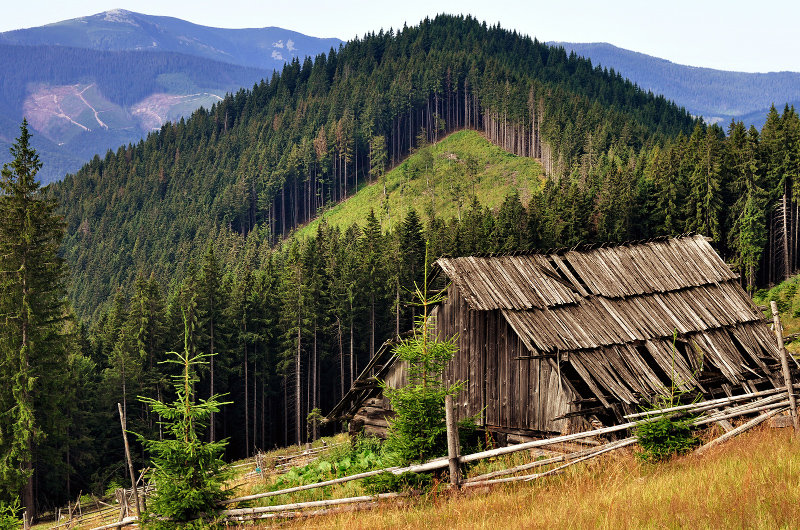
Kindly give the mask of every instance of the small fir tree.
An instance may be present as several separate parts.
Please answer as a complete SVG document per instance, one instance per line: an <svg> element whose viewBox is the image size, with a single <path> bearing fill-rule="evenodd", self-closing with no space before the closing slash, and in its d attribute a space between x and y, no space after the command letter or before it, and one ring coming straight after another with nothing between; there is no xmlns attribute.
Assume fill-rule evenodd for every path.
<svg viewBox="0 0 800 530"><path fill-rule="evenodd" d="M216 395L206 400L195 400L194 386L197 381L196 368L207 363L203 360L210 355L190 353L188 319L184 318L186 331L184 353L170 352L177 358L164 361L182 366L181 374L174 377L174 386L177 398L171 404L145 397L140 398L155 414L163 419L163 424L168 435L162 440L149 440L138 436L151 456L151 467L150 478L155 482L156 492L148 505L153 515L147 515L147 526L166 528L182 526L196 520L198 526L202 527L206 524L197 518L202 516L208 519L218 508L218 502L227 496L223 488L228 473L221 457L228 441L204 442L198 433L206 424L212 413L216 413L223 404Z"/></svg>
<svg viewBox="0 0 800 530"><path fill-rule="evenodd" d="M395 389L382 385L396 415L389 423L389 434L386 444L386 450L402 462L421 461L441 454L446 450L445 396L457 393L461 388L461 383L449 384L443 380L443 372L457 350L456 337L442 340L435 336L435 320L431 314L431 307L444 299L443 292L432 296L427 292L427 251L424 279L421 287L415 283L415 294L422 311L416 319L412 337L404 340L394 349L397 359L408 364L408 383L404 388Z"/></svg>

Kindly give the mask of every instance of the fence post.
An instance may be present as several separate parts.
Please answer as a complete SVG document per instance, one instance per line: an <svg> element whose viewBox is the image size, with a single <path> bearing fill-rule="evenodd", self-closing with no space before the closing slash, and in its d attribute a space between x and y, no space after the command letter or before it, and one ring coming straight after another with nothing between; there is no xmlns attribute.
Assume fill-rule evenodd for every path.
<svg viewBox="0 0 800 530"><path fill-rule="evenodd" d="M461 482L461 474L459 460L459 438L458 427L455 419L455 415L453 409L453 399L451 395L445 395L445 410L447 433L448 450L449 468L450 482L452 486L459 487Z"/></svg>
<svg viewBox="0 0 800 530"><path fill-rule="evenodd" d="M137 519L141 522L141 513L136 483L136 478L131 458L126 428L126 419L121 404L118 402L118 408L122 430L126 457L132 484L132 491L135 501L135 507Z"/></svg>
<svg viewBox="0 0 800 530"><path fill-rule="evenodd" d="M798 418L795 396L793 392L793 387L790 369L788 364L787 353L783 342L782 327L779 316L777 305L775 301L771 301L770 305L773 315L775 332L778 344L778 348L780 353L782 370L789 398L790 410L795 435L800 431L800 421Z"/></svg>

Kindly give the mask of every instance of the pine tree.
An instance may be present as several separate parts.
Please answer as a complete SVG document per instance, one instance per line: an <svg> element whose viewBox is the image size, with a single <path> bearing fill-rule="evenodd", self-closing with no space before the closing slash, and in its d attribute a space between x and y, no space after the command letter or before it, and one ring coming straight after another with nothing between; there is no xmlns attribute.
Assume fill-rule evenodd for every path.
<svg viewBox="0 0 800 530"><path fill-rule="evenodd" d="M400 259L398 265L398 282L397 289L398 316L397 320L401 321L402 306L408 306L412 299L415 284L422 282L424 273L425 249L425 241L423 233L423 226L417 212L412 208L408 212L399 229L398 239ZM400 333L408 329L415 316L414 305L412 309L412 321L402 320L397 331Z"/></svg>
<svg viewBox="0 0 800 530"><path fill-rule="evenodd" d="M43 197L36 175L41 166L37 153L31 148L27 122L22 121L20 136L11 148L12 162L4 164L0 181L0 362L4 384L0 396L0 406L6 415L0 427L0 489L6 499L22 494L22 503L30 518L35 516L33 477L36 444L44 433L39 430L44 421L38 412L41 401L56 399L55 395L47 395L48 382L54 375L45 369L67 362L63 321L65 317L64 286L65 267L58 254L64 228L61 219L54 214L56 203Z"/></svg>
<svg viewBox="0 0 800 530"><path fill-rule="evenodd" d="M363 234L359 242L362 273L362 288L365 292L370 314L369 320L370 330L370 341L369 345L370 359L375 355L376 337L379 333L377 320L384 316L380 314L382 303L386 293L386 265L384 255L386 248L385 239L373 210L371 210L367 218Z"/></svg>
<svg viewBox="0 0 800 530"><path fill-rule="evenodd" d="M215 355L219 349L220 339L219 331L222 324L222 316L225 310L225 304L221 287L222 280L221 273L214 251L213 245L209 243L205 252L200 272L200 298L199 303L200 325L208 341L209 363L209 395L214 395L216 391L215 384ZM212 442L216 441L216 413L212 410L209 421L209 440Z"/></svg>
<svg viewBox="0 0 800 530"><path fill-rule="evenodd" d="M172 352L176 358L165 361L178 365L182 369L180 375L174 376L175 402L168 404L155 399L141 398L142 402L150 406L153 412L164 420L168 436L164 439L149 439L139 436L140 440L150 453L152 465L150 476L156 486L156 492L148 504L156 517L146 517L147 527L162 528L182 528L189 522L201 517L209 518L219 507L218 502L228 495L222 488L229 475L221 458L228 441L202 442L200 430L206 426L212 412L218 412L221 406L227 404L219 401L219 396L212 396L206 400L196 401L194 388L198 380L196 372L197 367L205 363L207 355L190 353L192 347L190 341L192 324L187 317L185 324L185 344L183 353ZM201 521L197 527L204 526Z"/></svg>

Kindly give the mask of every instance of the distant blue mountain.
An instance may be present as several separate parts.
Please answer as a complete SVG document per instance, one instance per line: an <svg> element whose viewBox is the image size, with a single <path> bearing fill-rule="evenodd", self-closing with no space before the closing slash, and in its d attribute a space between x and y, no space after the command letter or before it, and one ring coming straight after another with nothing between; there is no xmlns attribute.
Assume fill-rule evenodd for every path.
<svg viewBox="0 0 800 530"><path fill-rule="evenodd" d="M317 38L276 27L245 29L228 29L203 26L172 17L154 16L117 9L89 16L73 19L33 28L16 30L0 33L0 43L23 45L57 45L107 51L132 50L174 52L202 57L229 63L269 70L282 67L284 62L328 52L331 47L338 48L342 41L335 38Z"/></svg>
<svg viewBox="0 0 800 530"><path fill-rule="evenodd" d="M205 27L174 18L150 16L121 10L112 11L33 28L0 33L0 162L8 160L8 148L19 133L18 127L24 115L33 130L33 142L44 164L39 177L45 182L60 179L67 173L75 171L96 154L103 156L107 150L138 140L167 121L187 116L201 106L209 107L230 92L251 87L288 61L327 52L341 43L339 39L320 39L275 27L256 29L224 29Z"/></svg>
<svg viewBox="0 0 800 530"><path fill-rule="evenodd" d="M567 52L574 51L577 55L590 58L593 64L614 70L644 89L662 95L684 107L695 116L701 116L709 123L720 122L724 127L733 119L761 127L772 103L780 110L787 104L800 107L800 73L792 72L753 73L727 71L681 65L662 59L624 49L605 43L580 43L550 42L555 45L563 46Z"/></svg>

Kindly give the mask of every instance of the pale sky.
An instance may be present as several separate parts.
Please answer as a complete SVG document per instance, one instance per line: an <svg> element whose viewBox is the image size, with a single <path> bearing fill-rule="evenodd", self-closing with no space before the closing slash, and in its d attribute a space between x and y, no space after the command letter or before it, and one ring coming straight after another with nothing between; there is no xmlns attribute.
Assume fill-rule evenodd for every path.
<svg viewBox="0 0 800 530"><path fill-rule="evenodd" d="M276 26L319 37L336 37L346 40L370 31L415 24L425 17L439 13L470 14L491 24L499 22L502 27L535 37L542 41L603 42L688 65L749 72L800 71L800 39L797 35L800 12L800 0L663 0L656 2L645 0L470 0L448 1L396 0L389 2L361 0L311 0L275 1L227 0L212 3L201 0L72 0L17 0L5 3L0 21L0 31L31 27L119 8L154 15L172 16L202 25L231 28Z"/></svg>

